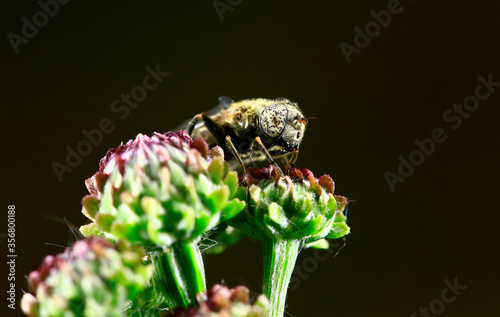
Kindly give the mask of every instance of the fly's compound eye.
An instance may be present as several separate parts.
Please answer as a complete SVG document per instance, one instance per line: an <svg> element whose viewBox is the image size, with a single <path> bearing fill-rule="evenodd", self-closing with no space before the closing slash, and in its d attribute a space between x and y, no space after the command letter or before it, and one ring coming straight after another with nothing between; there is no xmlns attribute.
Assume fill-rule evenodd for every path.
<svg viewBox="0 0 500 317"><path fill-rule="evenodd" d="M278 138L283 132L285 127L288 114L288 111L286 106L278 104L268 106L262 110L259 119L259 125L261 129L265 135L271 138Z"/></svg>

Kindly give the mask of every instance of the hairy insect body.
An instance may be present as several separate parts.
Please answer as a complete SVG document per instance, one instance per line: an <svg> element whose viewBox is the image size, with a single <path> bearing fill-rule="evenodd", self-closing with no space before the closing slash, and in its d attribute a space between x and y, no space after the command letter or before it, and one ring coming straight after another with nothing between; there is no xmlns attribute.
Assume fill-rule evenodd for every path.
<svg viewBox="0 0 500 317"><path fill-rule="evenodd" d="M235 102L226 97L221 97L219 106L211 111L197 115L189 124L187 129L193 138L201 138L211 145L221 145L229 159L233 156L240 165L253 165L257 166L264 162L277 164L273 160L278 158L282 165L286 165L291 159L295 159L305 131L307 120L303 115L297 104L285 99L272 100L268 99L254 99Z"/></svg>

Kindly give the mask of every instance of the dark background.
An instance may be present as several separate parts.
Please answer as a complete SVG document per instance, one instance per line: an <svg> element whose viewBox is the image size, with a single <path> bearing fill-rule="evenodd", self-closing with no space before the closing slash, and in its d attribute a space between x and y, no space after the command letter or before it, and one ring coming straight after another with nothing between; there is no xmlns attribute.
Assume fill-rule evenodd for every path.
<svg viewBox="0 0 500 317"><path fill-rule="evenodd" d="M310 168L317 176L328 172L336 182L336 192L355 200L349 207L349 225L353 229L346 246L336 258L319 263L316 271L288 296L288 316L407 316L439 298L446 278L468 287L453 303L447 304L442 316L498 316L499 274L498 238L498 132L500 90L493 93L454 131L443 119L444 112L474 93L480 75L500 82L499 7L494 1L401 1L402 9L348 64L339 46L342 41L353 45L354 29L374 20L369 11L387 9L388 0L357 3L345 1L245 1L224 13L222 22L211 1L84 1L70 1L15 54L6 35L11 32L21 35L22 17L31 18L41 7L34 1L10 1L1 3L2 20L0 95L2 114L2 215L0 232L6 232L7 205L16 204L17 303L26 287L23 276L38 267L44 255L62 252L61 247L75 240L64 220L77 226L87 222L80 212L80 200L87 192L83 182L98 169L98 162L108 149L141 133L166 132L197 113L214 107L220 94L236 99L285 97L298 102L306 115L319 118L310 121L297 166ZM261 286L261 246L254 242L245 242L223 254L205 258L209 285L224 280L229 285L246 284L257 294ZM383 172L397 173L399 154L406 158L416 147L414 140L429 138L435 128L443 128L448 138L391 193ZM115 127L60 183L50 165L55 161L65 164L66 146L74 147L85 138L81 131L97 128L102 118L109 118ZM143 81L146 66L156 67L171 74L121 121L109 105ZM2 299L6 293L6 267L2 265ZM7 307L7 300L0 300L0 310L17 317ZM299 263L314 253L307 249L299 256ZM5 239L1 241L2 254L7 254Z"/></svg>

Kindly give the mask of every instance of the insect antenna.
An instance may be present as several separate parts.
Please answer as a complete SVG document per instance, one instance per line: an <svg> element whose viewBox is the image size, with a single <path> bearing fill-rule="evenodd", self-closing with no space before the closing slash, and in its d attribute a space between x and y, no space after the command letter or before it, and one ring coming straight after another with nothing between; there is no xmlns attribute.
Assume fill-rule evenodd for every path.
<svg viewBox="0 0 500 317"><path fill-rule="evenodd" d="M78 235L77 237L77 232L75 231L79 230L75 227L75 225L69 223L67 219L66 218L65 216L64 218L63 218L67 225L69 229L73 235L75 239L75 241L78 241L79 239Z"/></svg>
<svg viewBox="0 0 500 317"><path fill-rule="evenodd" d="M45 244L47 245L59 247L63 249L67 248L66 247L58 244L46 242Z"/></svg>

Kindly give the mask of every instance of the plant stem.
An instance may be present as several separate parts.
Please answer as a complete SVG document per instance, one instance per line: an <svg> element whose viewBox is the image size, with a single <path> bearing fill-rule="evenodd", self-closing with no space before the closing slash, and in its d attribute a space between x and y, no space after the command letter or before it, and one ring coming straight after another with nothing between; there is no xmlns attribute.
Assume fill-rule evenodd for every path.
<svg viewBox="0 0 500 317"><path fill-rule="evenodd" d="M282 317L284 313L287 291L291 277L302 242L301 240L293 240L279 239L267 237L263 240L264 250L264 266L263 289L264 293L268 298L270 302L270 306L269 317Z"/></svg>
<svg viewBox="0 0 500 317"><path fill-rule="evenodd" d="M152 261L155 267L154 276L154 282L156 286L163 294L167 302L167 305L172 309L179 307L187 308L191 306L197 306L197 299L203 297L199 296L206 292L205 273L200 251L197 243L193 242L178 241L162 251L156 251L151 254Z"/></svg>

